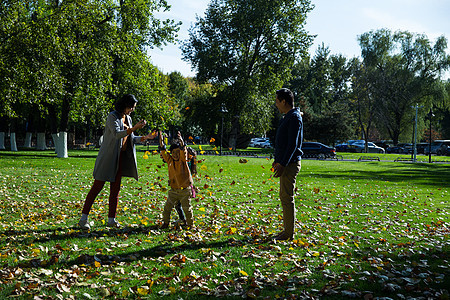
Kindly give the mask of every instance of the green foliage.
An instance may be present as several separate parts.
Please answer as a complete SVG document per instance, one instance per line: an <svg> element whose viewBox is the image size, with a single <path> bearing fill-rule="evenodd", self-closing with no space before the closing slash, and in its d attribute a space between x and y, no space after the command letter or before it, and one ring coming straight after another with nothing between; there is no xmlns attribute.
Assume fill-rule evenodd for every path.
<svg viewBox="0 0 450 300"><path fill-rule="evenodd" d="M247 132L255 131L262 132L267 131L272 116L270 107L273 103L273 92L282 85L289 76L291 68L297 58L305 54L307 49L311 42L311 37L304 30L306 15L311 9L310 2L306 0L298 1L277 0L273 1L255 0L213 0L208 7L204 18L199 18L190 32L190 39L182 47L184 59L191 62L197 70L197 77L200 82L209 82L217 86L217 97L211 100L217 108L223 103L227 108L229 112L226 117L227 123L231 123L238 115L242 131Z"/></svg>
<svg viewBox="0 0 450 300"><path fill-rule="evenodd" d="M150 63L146 53L146 48L160 45L174 40L179 24L170 19L162 21L155 18L154 11L170 8L165 1L148 0L116 1L79 0L71 1L42 1L34 0L20 1L10 0L1 4L0 26L0 73L5 79L0 86L0 93L3 106L0 115L27 117L31 111L43 118L49 117L53 119L52 124L58 121L59 129L67 131L69 124L79 125L90 124L97 128L102 127L107 113L111 110L113 101L125 93L135 93L147 111L139 113L143 118L152 117L151 124L170 122L174 117L174 110L167 94L167 85L159 72Z"/></svg>
<svg viewBox="0 0 450 300"><path fill-rule="evenodd" d="M218 112L219 108L218 103L214 102L215 90L211 84L200 84L195 81L190 81L189 90L189 97L186 102L186 106L183 112L184 122L184 133L193 136L204 135L202 136L209 137L214 136L217 128L217 120L221 117Z"/></svg>
<svg viewBox="0 0 450 300"><path fill-rule="evenodd" d="M365 33L358 37L362 51L363 66L361 75L367 79L356 79L364 82L363 93L358 97L372 98L375 102L370 106L374 108L371 113L376 115L381 130L385 130L396 144L407 125L412 116L411 105L420 104L426 106L420 112L422 119L432 105L439 105L447 97L439 76L450 67L450 55L446 54L447 44L446 38L442 36L437 39L433 46L425 35L399 31L394 33L385 29Z"/></svg>
<svg viewBox="0 0 450 300"><path fill-rule="evenodd" d="M330 50L322 44L317 51L313 58L306 58L297 62L292 71L291 80L285 85L295 93L296 99L304 113L304 136L306 140L315 140L320 141L326 144L332 144L337 140L345 140L353 136L354 132L354 124L353 115L350 109L350 101L351 91L348 84L352 74L354 61L349 61L341 55L330 55Z"/></svg>

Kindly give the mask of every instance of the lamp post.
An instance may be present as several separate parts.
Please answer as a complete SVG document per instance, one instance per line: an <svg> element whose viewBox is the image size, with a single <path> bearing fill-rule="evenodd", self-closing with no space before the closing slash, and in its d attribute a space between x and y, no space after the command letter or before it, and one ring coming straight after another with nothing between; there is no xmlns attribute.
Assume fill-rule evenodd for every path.
<svg viewBox="0 0 450 300"><path fill-rule="evenodd" d="M221 113L221 132L220 149L220 156L222 156L222 151L223 135L223 128L224 114L227 113L228 113L228 111L223 103L222 104L219 112Z"/></svg>
<svg viewBox="0 0 450 300"><path fill-rule="evenodd" d="M430 108L430 112L427 115L427 116L429 119L429 163L431 163L431 151L432 135L432 124L431 122L434 115L432 111L432 108Z"/></svg>

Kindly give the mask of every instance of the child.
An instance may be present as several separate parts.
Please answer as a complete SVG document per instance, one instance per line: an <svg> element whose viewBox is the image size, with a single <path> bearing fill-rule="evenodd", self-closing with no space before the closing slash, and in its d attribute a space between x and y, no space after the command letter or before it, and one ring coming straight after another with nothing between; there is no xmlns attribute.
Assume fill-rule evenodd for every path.
<svg viewBox="0 0 450 300"><path fill-rule="evenodd" d="M190 147L186 147L188 156L187 160L188 162L188 166L192 177L195 177L197 173L197 155L196 151L192 148ZM175 223L176 226L186 225L186 219L182 209L181 202L179 202L175 205L175 209L178 214L179 218ZM195 198L196 191L194 186L192 186L192 198ZM169 152L171 152L170 149Z"/></svg>
<svg viewBox="0 0 450 300"><path fill-rule="evenodd" d="M189 227L193 227L193 216L190 201L193 191L193 180L189 169L187 160L188 158L186 147L179 131L177 137L177 138L170 148L170 153L166 151L166 147L164 143L162 132L159 136L159 141L161 153L164 160L168 165L169 177L169 184L171 188L168 193L168 198L164 207L162 229L169 227L170 219L170 214L173 208L179 203L181 203L182 210L186 219L186 223Z"/></svg>

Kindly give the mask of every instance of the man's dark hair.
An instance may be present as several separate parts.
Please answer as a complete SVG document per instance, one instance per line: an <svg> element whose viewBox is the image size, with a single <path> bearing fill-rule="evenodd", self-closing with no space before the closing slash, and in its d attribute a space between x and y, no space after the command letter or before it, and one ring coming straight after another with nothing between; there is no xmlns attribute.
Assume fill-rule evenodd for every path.
<svg viewBox="0 0 450 300"><path fill-rule="evenodd" d="M285 100L287 104L293 107L294 105L294 96L291 90L290 90L286 88L282 88L282 89L276 91L276 94L279 101Z"/></svg>
<svg viewBox="0 0 450 300"><path fill-rule="evenodd" d="M138 102L134 95L130 94L125 94L123 97L116 101L115 106L115 110L120 113L124 113L126 108L132 108Z"/></svg>

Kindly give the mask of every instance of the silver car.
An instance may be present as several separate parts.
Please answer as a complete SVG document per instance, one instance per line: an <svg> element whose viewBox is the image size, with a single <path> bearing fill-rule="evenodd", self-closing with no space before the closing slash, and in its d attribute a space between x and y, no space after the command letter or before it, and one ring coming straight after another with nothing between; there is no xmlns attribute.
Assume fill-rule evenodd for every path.
<svg viewBox="0 0 450 300"><path fill-rule="evenodd" d="M367 153L379 153L383 154L385 153L385 149L381 147L379 147L373 143L372 142L368 142L367 147L368 145ZM365 151L365 143L363 142L356 142L349 145L349 148L354 150L355 152L360 153L364 153Z"/></svg>

